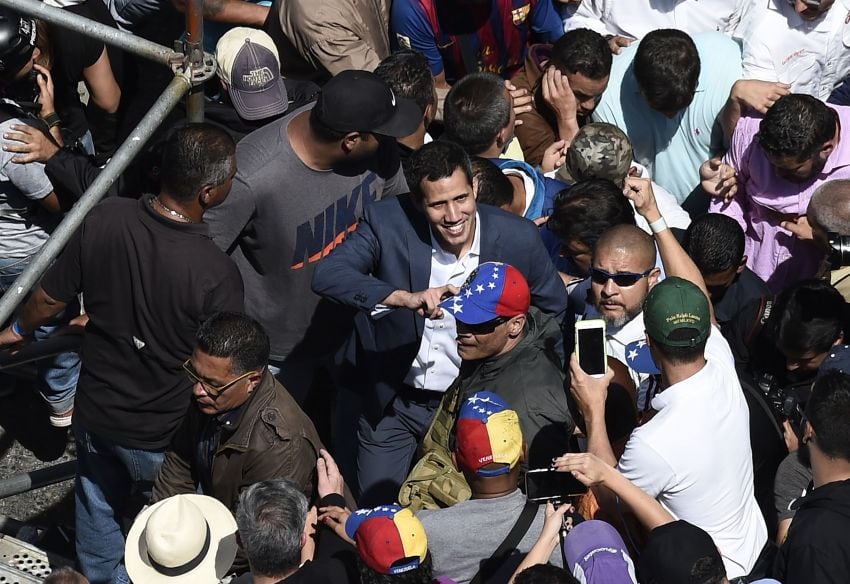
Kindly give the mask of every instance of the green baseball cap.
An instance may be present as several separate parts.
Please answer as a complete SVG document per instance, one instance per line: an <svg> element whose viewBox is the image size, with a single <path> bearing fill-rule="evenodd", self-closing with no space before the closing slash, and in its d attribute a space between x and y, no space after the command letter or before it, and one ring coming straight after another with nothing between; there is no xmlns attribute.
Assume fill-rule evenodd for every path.
<svg viewBox="0 0 850 584"><path fill-rule="evenodd" d="M709 304L706 295L692 282L676 277L669 277L653 287L646 296L644 307L644 323L647 334L653 339L667 346L680 347L694 346L709 337L711 325Z"/></svg>

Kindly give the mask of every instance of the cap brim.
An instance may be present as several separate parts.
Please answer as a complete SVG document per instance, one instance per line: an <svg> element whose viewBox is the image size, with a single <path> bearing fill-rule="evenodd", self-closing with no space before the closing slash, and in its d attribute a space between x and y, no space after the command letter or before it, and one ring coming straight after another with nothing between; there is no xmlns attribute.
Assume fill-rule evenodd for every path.
<svg viewBox="0 0 850 584"><path fill-rule="evenodd" d="M248 120L258 120L282 114L289 108L288 95L283 79L278 77L277 84L258 91L248 91L240 90L230 87L229 92L232 103L241 117Z"/></svg>
<svg viewBox="0 0 850 584"><path fill-rule="evenodd" d="M388 121L381 125L370 130L373 133L398 138L400 138L411 135L418 127L422 121L423 117L423 113L419 107L414 101L400 97L396 97L396 106L394 115Z"/></svg>
<svg viewBox="0 0 850 584"><path fill-rule="evenodd" d="M576 181L572 175L567 165L565 164L558 169L555 174L556 179L566 183L569 185L573 185Z"/></svg>
<svg viewBox="0 0 850 584"><path fill-rule="evenodd" d="M191 584L199 582L216 582L223 578L232 566L238 547L236 536L237 527L234 518L228 509L217 501L203 495L188 494L180 496L191 497L191 501L199 507L210 529L210 546L206 557L193 569L178 576L168 576L162 573L153 566L148 555L146 540L144 534L148 518L167 498L144 509L135 519L128 534L125 547L125 564L128 574L133 582L143 582L147 584Z"/></svg>
<svg viewBox="0 0 850 584"><path fill-rule="evenodd" d="M461 293L440 303L441 308L446 311L454 317L456 321L469 325L476 325L485 323L499 318L499 315L481 308L468 299L464 299Z"/></svg>

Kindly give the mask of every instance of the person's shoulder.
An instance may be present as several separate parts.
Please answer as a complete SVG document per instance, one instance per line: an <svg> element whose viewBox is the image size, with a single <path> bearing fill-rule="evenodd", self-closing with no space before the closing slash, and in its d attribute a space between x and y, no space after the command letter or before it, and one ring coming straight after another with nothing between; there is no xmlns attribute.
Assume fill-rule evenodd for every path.
<svg viewBox="0 0 850 584"><path fill-rule="evenodd" d="M282 154L292 151L289 141L283 135L289 122L300 113L312 108L314 103L310 103L253 131L238 142L236 151L238 172L243 178L258 172L268 171L277 172L285 168L286 161L280 160Z"/></svg>
<svg viewBox="0 0 850 584"><path fill-rule="evenodd" d="M712 60L724 58L730 54L737 54L740 60L741 46L736 40L723 33L714 31L707 31L691 35L700 57L701 61L706 60Z"/></svg>
<svg viewBox="0 0 850 584"><path fill-rule="evenodd" d="M489 229L501 231L505 229L513 230L509 233L513 235L521 233L525 235L533 234L537 236L537 228L532 222L524 218L491 205L481 204L477 206L477 210L482 220L482 229Z"/></svg>

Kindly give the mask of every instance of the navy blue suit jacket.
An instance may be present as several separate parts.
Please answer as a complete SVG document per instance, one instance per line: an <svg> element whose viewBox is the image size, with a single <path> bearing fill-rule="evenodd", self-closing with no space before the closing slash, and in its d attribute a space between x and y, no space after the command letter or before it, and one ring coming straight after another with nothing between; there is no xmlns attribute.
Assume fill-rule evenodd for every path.
<svg viewBox="0 0 850 584"><path fill-rule="evenodd" d="M424 317L409 309L396 309L378 319L370 318L369 313L396 289L416 292L429 288L432 248L430 232L425 215L415 207L409 194L378 201L368 206L356 231L317 265L311 286L317 294L360 310L355 319L358 370L363 382L375 390L365 394L365 414L373 424L377 422L401 385L418 351L424 327ZM527 220L487 205L477 205L480 222L480 262L499 261L515 266L529 282L533 305L561 320L566 309L567 297L564 286L547 254L535 225Z"/></svg>

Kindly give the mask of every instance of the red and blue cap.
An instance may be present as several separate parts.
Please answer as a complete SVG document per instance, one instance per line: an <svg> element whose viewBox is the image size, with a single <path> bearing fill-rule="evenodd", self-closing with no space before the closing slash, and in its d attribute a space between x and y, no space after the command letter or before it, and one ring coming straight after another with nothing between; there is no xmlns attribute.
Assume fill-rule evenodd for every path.
<svg viewBox="0 0 850 584"><path fill-rule="evenodd" d="M472 273L456 295L442 302L440 306L454 316L457 321L469 325L475 325L489 322L501 317L508 318L525 314L530 306L530 291L527 282L520 271L510 265L499 262L487 262L481 264Z"/></svg>
<svg viewBox="0 0 850 584"><path fill-rule="evenodd" d="M523 448L523 437L517 413L508 406L504 399L492 392L480 391L465 399L459 413L455 431L456 439L455 453L459 467L483 477L492 477L509 473L519 462Z"/></svg>
<svg viewBox="0 0 850 584"><path fill-rule="evenodd" d="M383 574L399 574L417 569L427 556L427 538L423 525L409 509L394 505L384 505L370 509L360 509L350 515L345 524L346 534L356 542L359 555L365 564L376 572Z"/></svg>

